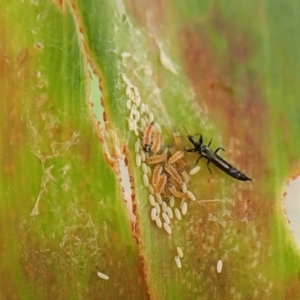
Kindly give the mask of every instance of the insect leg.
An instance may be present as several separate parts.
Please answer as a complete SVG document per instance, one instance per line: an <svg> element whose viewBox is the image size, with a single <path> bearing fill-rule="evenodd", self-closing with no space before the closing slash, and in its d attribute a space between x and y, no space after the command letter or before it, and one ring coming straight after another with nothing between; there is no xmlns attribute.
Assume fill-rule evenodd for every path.
<svg viewBox="0 0 300 300"><path fill-rule="evenodd" d="M203 138L201 133L200 135L199 142L201 146L203 143Z"/></svg>
<svg viewBox="0 0 300 300"><path fill-rule="evenodd" d="M184 146L184 150L187 152L198 152L198 149L194 148L190 149L186 149Z"/></svg>
<svg viewBox="0 0 300 300"><path fill-rule="evenodd" d="M200 155L195 164L195 166L198 162L198 161L204 156Z"/></svg>
<svg viewBox="0 0 300 300"><path fill-rule="evenodd" d="M218 147L214 152L216 153L220 150L226 151L224 148L220 147Z"/></svg>
<svg viewBox="0 0 300 300"><path fill-rule="evenodd" d="M210 161L208 159L207 163L207 167L210 172L210 174L212 174L211 169L210 170L209 165Z"/></svg>
<svg viewBox="0 0 300 300"><path fill-rule="evenodd" d="M207 146L208 148L210 146L212 142L212 138L211 137L210 141Z"/></svg>

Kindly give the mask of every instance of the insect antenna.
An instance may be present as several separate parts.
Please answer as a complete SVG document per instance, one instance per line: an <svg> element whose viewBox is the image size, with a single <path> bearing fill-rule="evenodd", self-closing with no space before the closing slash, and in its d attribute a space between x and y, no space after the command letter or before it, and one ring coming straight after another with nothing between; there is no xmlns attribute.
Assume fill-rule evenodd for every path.
<svg viewBox="0 0 300 300"><path fill-rule="evenodd" d="M185 126L183 126L186 132L187 132L187 136L192 136L192 135L189 134ZM198 136L202 134L200 133L196 133L198 134L193 134L193 136L194 136ZM183 137L182 135L181 137Z"/></svg>

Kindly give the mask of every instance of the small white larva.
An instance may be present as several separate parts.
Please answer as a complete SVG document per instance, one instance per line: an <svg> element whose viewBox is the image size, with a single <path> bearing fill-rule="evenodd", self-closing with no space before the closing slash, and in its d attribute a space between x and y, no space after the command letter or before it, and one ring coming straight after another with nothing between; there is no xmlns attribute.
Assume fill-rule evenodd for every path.
<svg viewBox="0 0 300 300"><path fill-rule="evenodd" d="M136 103L137 107L139 107L141 103L141 98L138 90L136 86L133 87L135 96L134 100L135 100L134 102Z"/></svg>
<svg viewBox="0 0 300 300"><path fill-rule="evenodd" d="M194 167L194 168L190 170L189 174L192 175L196 174L200 169L200 166L198 166Z"/></svg>
<svg viewBox="0 0 300 300"><path fill-rule="evenodd" d="M147 124L146 126L147 123L144 117L143 116L140 120L141 124L141 127L142 131L146 128Z"/></svg>
<svg viewBox="0 0 300 300"><path fill-rule="evenodd" d="M162 227L162 223L160 217L158 216L157 215L155 220L157 227L161 228Z"/></svg>
<svg viewBox="0 0 300 300"><path fill-rule="evenodd" d="M175 208L175 215L178 220L181 220L182 217L181 216L180 210L177 208Z"/></svg>
<svg viewBox="0 0 300 300"><path fill-rule="evenodd" d="M173 195L171 195L170 198L170 204L169 202L170 206L170 207L174 207L175 203L175 200Z"/></svg>
<svg viewBox="0 0 300 300"><path fill-rule="evenodd" d="M223 264L222 261L223 260L218 260L216 267L217 272L220 273L221 273Z"/></svg>
<svg viewBox="0 0 300 300"><path fill-rule="evenodd" d="M163 201L162 204L162 211L165 213L167 209L167 205L165 201Z"/></svg>
<svg viewBox="0 0 300 300"><path fill-rule="evenodd" d="M136 154L136 164L139 168L141 165L141 158L140 154Z"/></svg>
<svg viewBox="0 0 300 300"><path fill-rule="evenodd" d="M151 210L151 220L154 221L155 221L157 213L156 209L154 206Z"/></svg>
<svg viewBox="0 0 300 300"><path fill-rule="evenodd" d="M182 247L177 247L177 249L178 257L181 258L183 257L183 252L181 248Z"/></svg>
<svg viewBox="0 0 300 300"><path fill-rule="evenodd" d="M159 205L156 201L155 205L155 209L156 207L157 214L160 214L161 210Z"/></svg>
<svg viewBox="0 0 300 300"><path fill-rule="evenodd" d="M149 112L149 108L147 104L145 104L145 113L148 114Z"/></svg>
<svg viewBox="0 0 300 300"><path fill-rule="evenodd" d="M132 103L130 99L128 99L127 102L127 108L130 110L132 106Z"/></svg>
<svg viewBox="0 0 300 300"><path fill-rule="evenodd" d="M142 151L140 152L141 160L144 162L146 160L146 156L144 151Z"/></svg>
<svg viewBox="0 0 300 300"><path fill-rule="evenodd" d="M143 178L144 184L147 188L149 184L149 179L146 173L145 175L144 173Z"/></svg>
<svg viewBox="0 0 300 300"><path fill-rule="evenodd" d="M123 52L122 54L121 52L121 57L124 58L130 57L132 55L128 52Z"/></svg>
<svg viewBox="0 0 300 300"><path fill-rule="evenodd" d="M177 256L175 256L175 261L178 268L181 268L182 267L180 258Z"/></svg>
<svg viewBox="0 0 300 300"><path fill-rule="evenodd" d="M129 118L127 119L128 123L128 127L131 132L133 129L133 124L132 119Z"/></svg>
<svg viewBox="0 0 300 300"><path fill-rule="evenodd" d="M138 140L136 140L135 145L135 152L138 153L140 149L140 141Z"/></svg>
<svg viewBox="0 0 300 300"><path fill-rule="evenodd" d="M142 165L142 169L144 174L148 174L148 167L147 166L143 161Z"/></svg>
<svg viewBox="0 0 300 300"><path fill-rule="evenodd" d="M156 194L155 193L153 186L149 183L148 188L149 193L152 195Z"/></svg>
<svg viewBox="0 0 300 300"><path fill-rule="evenodd" d="M187 191L186 193L191 200L193 201L197 200L196 199L195 195L190 191Z"/></svg>
<svg viewBox="0 0 300 300"><path fill-rule="evenodd" d="M144 118L147 125L144 127L148 126L149 122L150 123L148 118L147 115L143 115L143 119Z"/></svg>
<svg viewBox="0 0 300 300"><path fill-rule="evenodd" d="M156 194L156 198L158 203L161 205L163 203L162 198L160 194Z"/></svg>
<svg viewBox="0 0 300 300"><path fill-rule="evenodd" d="M172 234L172 231L170 225L169 227L169 223L168 225L165 221L163 224L165 230L168 234Z"/></svg>
<svg viewBox="0 0 300 300"><path fill-rule="evenodd" d="M154 121L154 116L152 112L150 112L149 115L149 121L150 123Z"/></svg>
<svg viewBox="0 0 300 300"><path fill-rule="evenodd" d="M166 211L168 215L168 216L171 220L173 217L173 213L171 208L169 207L167 207L167 211Z"/></svg>
<svg viewBox="0 0 300 300"><path fill-rule="evenodd" d="M109 276L101 272L97 272L98 277L102 279L107 280L109 279Z"/></svg>
<svg viewBox="0 0 300 300"><path fill-rule="evenodd" d="M149 177L152 177L152 171L150 167L148 166L147 165L147 169L148 171Z"/></svg>
<svg viewBox="0 0 300 300"><path fill-rule="evenodd" d="M157 122L153 125L155 126L155 130L161 132L161 128L159 124Z"/></svg>
<svg viewBox="0 0 300 300"><path fill-rule="evenodd" d="M151 206L155 206L155 199L153 195L151 193L149 196L149 201ZM149 186L148 187L149 189Z"/></svg>
<svg viewBox="0 0 300 300"><path fill-rule="evenodd" d="M140 119L140 113L141 112L137 111L136 110L135 117L136 122L138 122Z"/></svg>
<svg viewBox="0 0 300 300"><path fill-rule="evenodd" d="M137 123L135 119L130 120L132 121L132 131L137 131L137 127L138 129L137 124Z"/></svg>
<svg viewBox="0 0 300 300"><path fill-rule="evenodd" d="M138 96L139 96L139 91L137 87L135 86L133 86L133 90L135 95Z"/></svg>
<svg viewBox="0 0 300 300"><path fill-rule="evenodd" d="M128 85L127 84L126 90L126 94L130 99L134 99L134 93L132 89L133 85L132 87L132 84Z"/></svg>
<svg viewBox="0 0 300 300"><path fill-rule="evenodd" d="M141 103L140 109L140 113L143 114L145 113L145 104L143 103Z"/></svg>
<svg viewBox="0 0 300 300"><path fill-rule="evenodd" d="M137 138L140 134L138 129L139 129L136 125L136 128L134 132Z"/></svg>
<svg viewBox="0 0 300 300"><path fill-rule="evenodd" d="M181 199L180 208L182 208L182 206L185 201L185 199L183 198Z"/></svg>
<svg viewBox="0 0 300 300"><path fill-rule="evenodd" d="M121 74L122 78L126 84L127 85L132 86L132 84L130 80L128 79L124 73Z"/></svg>
<svg viewBox="0 0 300 300"><path fill-rule="evenodd" d="M170 220L168 216L164 211L162 214L162 217L167 224L170 224Z"/></svg>
<svg viewBox="0 0 300 300"><path fill-rule="evenodd" d="M131 112L134 116L136 114L137 110L137 108L135 104L133 104L131 108Z"/></svg>
<svg viewBox="0 0 300 300"><path fill-rule="evenodd" d="M139 94L137 97L136 95L136 103L139 108L141 103L141 98Z"/></svg>
<svg viewBox="0 0 300 300"><path fill-rule="evenodd" d="M187 193L187 186L185 182L184 183L183 181L182 185L181 189L182 187L182 192L185 193Z"/></svg>
<svg viewBox="0 0 300 300"><path fill-rule="evenodd" d="M182 205L181 211L182 215L186 215L187 211L187 202L184 202Z"/></svg>

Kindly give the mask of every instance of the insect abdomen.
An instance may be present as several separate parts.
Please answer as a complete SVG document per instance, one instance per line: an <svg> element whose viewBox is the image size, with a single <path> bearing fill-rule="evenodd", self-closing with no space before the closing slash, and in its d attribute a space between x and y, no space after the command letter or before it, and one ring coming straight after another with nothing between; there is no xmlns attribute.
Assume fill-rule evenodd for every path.
<svg viewBox="0 0 300 300"><path fill-rule="evenodd" d="M221 159L223 163L221 164L219 161L215 160L208 160L215 165L224 172L230 176L238 180L242 181L246 181L251 180L251 179L241 172L232 166L223 159L221 157ZM220 159L220 158L218 155L217 157ZM226 164L226 168L225 166Z"/></svg>
<svg viewBox="0 0 300 300"><path fill-rule="evenodd" d="M233 167L232 167L228 170L228 174L226 171L227 174L236 179L242 181L247 181L252 179L248 177L244 174Z"/></svg>

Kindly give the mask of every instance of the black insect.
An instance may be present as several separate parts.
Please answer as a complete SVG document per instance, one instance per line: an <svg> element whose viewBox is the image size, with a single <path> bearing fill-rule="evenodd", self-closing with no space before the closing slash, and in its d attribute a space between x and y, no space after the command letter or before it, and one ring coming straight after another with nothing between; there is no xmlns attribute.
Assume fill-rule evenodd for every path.
<svg viewBox="0 0 300 300"><path fill-rule="evenodd" d="M227 162L217 154L219 150L221 150L225 151L226 150L220 147L213 151L208 147L211 145L212 140L211 139L207 146L203 144L203 138L201 134L198 143L194 136L188 135L188 138L190 142L194 145L194 148L188 149L187 150L184 146L185 151L190 152L198 152L200 155L196 162L196 165L203 156L207 159L207 166L210 172L211 173L212 173L209 167L209 163L211 162L212 163L224 172L230 176L238 180L245 181L251 180L251 179L241 172L239 171Z"/></svg>

